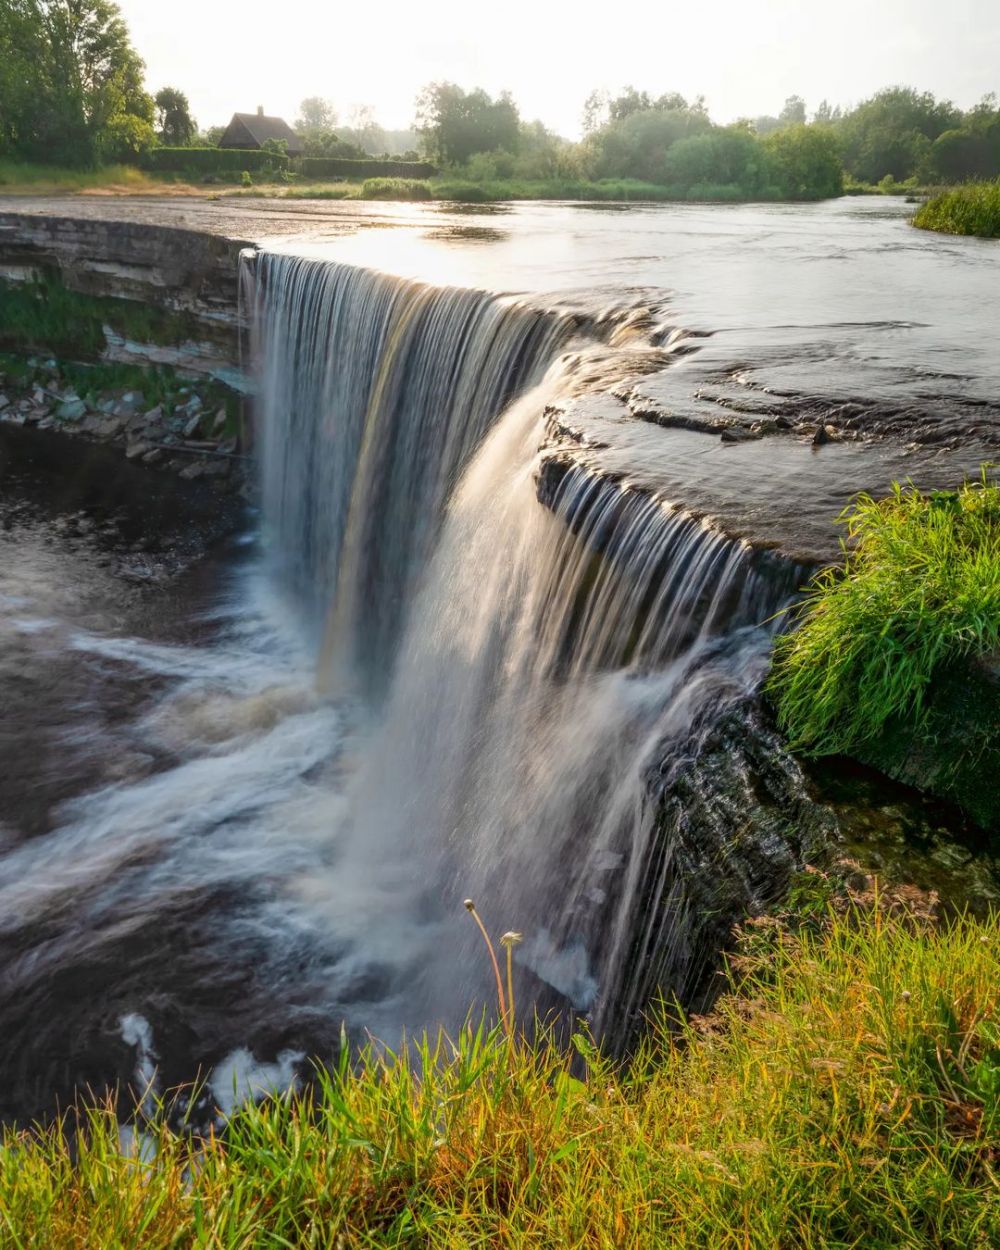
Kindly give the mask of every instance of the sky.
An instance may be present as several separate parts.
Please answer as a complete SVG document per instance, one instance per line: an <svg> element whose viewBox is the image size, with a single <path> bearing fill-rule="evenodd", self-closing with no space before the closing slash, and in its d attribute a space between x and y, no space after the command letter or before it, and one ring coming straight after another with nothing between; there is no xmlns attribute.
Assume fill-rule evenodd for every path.
<svg viewBox="0 0 1000 1250"><path fill-rule="evenodd" d="M390 0L333 4L326 0L170 0L118 0L139 53L145 60L150 91L169 84L186 92L199 125L225 124L234 111L254 111L258 105L292 122L303 97L317 95L333 100L345 125L352 105L372 105L382 126L403 129L412 123L415 98L422 85L441 78L494 93L509 88L527 120L537 119L569 138L579 137L583 101L593 88L618 89L627 84L656 93L704 94L715 121L777 113L787 95L803 95L811 111L822 99L854 104L882 86L902 82L970 106L989 91L1000 91L1000 0L838 0L641 0L564 3L553 0L512 0L478 5L468 0Z"/></svg>

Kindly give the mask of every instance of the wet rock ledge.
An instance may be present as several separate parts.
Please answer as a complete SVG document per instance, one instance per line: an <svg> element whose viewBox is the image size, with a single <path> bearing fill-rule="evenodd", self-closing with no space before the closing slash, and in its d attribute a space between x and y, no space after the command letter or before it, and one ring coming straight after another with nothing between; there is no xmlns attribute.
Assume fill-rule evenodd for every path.
<svg viewBox="0 0 1000 1250"><path fill-rule="evenodd" d="M185 320L193 341L202 344L221 361L235 365L239 357L239 325L237 275L239 253L248 243L210 233L143 222L0 212L0 279L12 283L27 283L56 277L65 289L90 298L132 301Z"/></svg>

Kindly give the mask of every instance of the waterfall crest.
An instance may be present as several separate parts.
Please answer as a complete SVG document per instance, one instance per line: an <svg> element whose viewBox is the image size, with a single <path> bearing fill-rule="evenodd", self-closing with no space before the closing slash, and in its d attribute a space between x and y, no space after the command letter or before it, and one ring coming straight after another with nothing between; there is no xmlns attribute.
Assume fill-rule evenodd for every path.
<svg viewBox="0 0 1000 1250"><path fill-rule="evenodd" d="M335 692L362 691L371 726L350 785L349 817L336 856L337 892L367 898L364 924L389 930L396 960L391 989L401 1026L455 1024L489 989L461 899L471 894L494 927L521 930L522 1004L587 1012L599 1032L613 1032L621 1010L635 1011L652 988L635 961L654 966L669 991L671 949L683 947L685 908L664 905L671 837L656 797L729 713L756 689L767 661L772 615L795 587L762 573L753 551L664 501L593 474L580 462L555 465L545 448L547 407L578 388L608 345L582 341L576 320L481 292L436 288L326 262L265 253L254 260L253 303L261 392L261 440L266 518L282 571L317 622L321 674Z"/></svg>

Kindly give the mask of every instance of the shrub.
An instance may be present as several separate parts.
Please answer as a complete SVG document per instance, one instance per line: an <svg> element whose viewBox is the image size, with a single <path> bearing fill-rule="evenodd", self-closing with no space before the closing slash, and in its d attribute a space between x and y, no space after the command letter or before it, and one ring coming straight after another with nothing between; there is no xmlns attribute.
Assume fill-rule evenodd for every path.
<svg viewBox="0 0 1000 1250"><path fill-rule="evenodd" d="M377 177L423 179L433 177L436 171L434 166L428 163L397 160L353 159L326 157L303 157L295 160L293 169L304 178L321 180L325 178L364 179Z"/></svg>
<svg viewBox="0 0 1000 1250"><path fill-rule="evenodd" d="M194 175L215 175L226 174L239 175L244 171L255 173L273 173L287 168L289 158L279 152L199 147L174 148L170 147L157 147L144 154L141 160L142 167L153 172L170 172Z"/></svg>
<svg viewBox="0 0 1000 1250"><path fill-rule="evenodd" d="M780 722L795 746L814 754L846 753L877 739L893 718L913 718L919 728L926 716L925 696L934 677L962 657L990 655L1000 648L1000 487L987 481L985 469L981 482L926 496L911 486L896 485L890 497L879 502L864 494L840 517L849 537L844 569L827 569L814 580L797 612L800 627L777 641L770 689L777 701Z"/></svg>
<svg viewBox="0 0 1000 1250"><path fill-rule="evenodd" d="M470 180L476 182L495 181L509 179L515 175L516 159L513 154L499 150L492 152L478 152L471 156L461 172Z"/></svg>
<svg viewBox="0 0 1000 1250"><path fill-rule="evenodd" d="M420 201L433 199L433 194L429 182L411 179L393 178L369 178L363 182L360 198L374 200Z"/></svg>
<svg viewBox="0 0 1000 1250"><path fill-rule="evenodd" d="M913 219L913 224L920 228L958 235L966 235L987 238L1000 238L1000 181L986 183L972 183L941 194L930 200L919 209Z"/></svg>
<svg viewBox="0 0 1000 1250"><path fill-rule="evenodd" d="M716 195L697 193L727 187L722 198L750 199L765 181L766 161L761 142L739 127L717 129L677 141L667 153L664 162L664 181L677 189L682 198L701 199L720 198ZM729 188L736 188L737 195L733 196Z"/></svg>

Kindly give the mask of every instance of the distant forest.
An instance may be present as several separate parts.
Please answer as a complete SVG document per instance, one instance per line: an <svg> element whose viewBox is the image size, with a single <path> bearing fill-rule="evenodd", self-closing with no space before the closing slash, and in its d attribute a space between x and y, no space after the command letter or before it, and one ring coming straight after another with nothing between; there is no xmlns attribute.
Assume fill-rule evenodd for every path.
<svg viewBox="0 0 1000 1250"><path fill-rule="evenodd" d="M356 107L342 123L331 103L318 96L303 101L294 123L308 155L344 157L379 155L428 158L443 172L473 181L637 180L695 198L820 198L861 186L931 185L1000 177L1000 108L993 94L968 111L907 86L889 86L849 109L823 102L810 112L803 98L792 96L775 116L746 117L726 126L714 123L703 98L689 100L672 91L657 95L629 86L617 94L594 91L582 105L583 137L578 143L561 138L538 121L524 120L513 97L441 82L428 85L417 97L413 130L385 131L369 106ZM113 0L0 0L0 158L85 168L113 162L137 162L154 146L213 146L221 129L198 131L183 90L166 85L153 96L146 89L143 63L132 46L126 24Z"/></svg>

